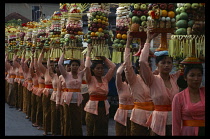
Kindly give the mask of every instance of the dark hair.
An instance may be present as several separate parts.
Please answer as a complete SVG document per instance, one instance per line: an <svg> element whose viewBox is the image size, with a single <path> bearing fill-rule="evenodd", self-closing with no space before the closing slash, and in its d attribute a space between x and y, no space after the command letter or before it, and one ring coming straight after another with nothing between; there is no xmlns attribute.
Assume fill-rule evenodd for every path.
<svg viewBox="0 0 210 139"><path fill-rule="evenodd" d="M162 55L160 56L156 56L155 60L156 64L157 64L167 56L169 55ZM171 56L170 58L172 59L172 63L173 62L173 58Z"/></svg>
<svg viewBox="0 0 210 139"><path fill-rule="evenodd" d="M102 64L104 67L104 64L102 60L92 60L92 63L90 67L92 76L94 76L94 74L92 70L99 64Z"/></svg>
<svg viewBox="0 0 210 139"><path fill-rule="evenodd" d="M79 67L80 65L80 61L78 60L70 60L70 64L69 62L70 65L74 62L78 63Z"/></svg>
<svg viewBox="0 0 210 139"><path fill-rule="evenodd" d="M136 59L135 65L135 69L134 69L136 74L139 74L138 69L140 68L139 63L139 59L140 58ZM148 62L151 63L152 61L151 62L151 57L148 57Z"/></svg>
<svg viewBox="0 0 210 139"><path fill-rule="evenodd" d="M123 83L126 79L125 72L124 69L121 75L122 77L122 81Z"/></svg>
<svg viewBox="0 0 210 139"><path fill-rule="evenodd" d="M184 72L184 77L187 77L187 73L188 74L190 70L195 69L199 69L201 72L203 76L203 68L202 64L188 64L190 65L185 65Z"/></svg>

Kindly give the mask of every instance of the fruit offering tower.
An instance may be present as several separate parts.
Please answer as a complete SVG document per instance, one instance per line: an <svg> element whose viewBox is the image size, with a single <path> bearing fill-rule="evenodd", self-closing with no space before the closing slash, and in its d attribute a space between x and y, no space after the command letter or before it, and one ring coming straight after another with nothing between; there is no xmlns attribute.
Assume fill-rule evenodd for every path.
<svg viewBox="0 0 210 139"><path fill-rule="evenodd" d="M69 5L68 18L66 24L66 33L64 36L64 40L65 54L65 58L74 58L79 59L83 56L81 53L82 49L83 51L83 46L82 39L84 34L83 31L83 25L82 16L85 15L83 12L88 7L85 7L86 5L85 6L79 3L72 3Z"/></svg>
<svg viewBox="0 0 210 139"><path fill-rule="evenodd" d="M181 59L184 60L180 63L183 64L191 64L202 63L201 59L205 59L205 3L177 3L176 14L177 12L176 19L176 29L175 34L171 36L171 40L169 40L169 55L170 55L177 59Z"/></svg>
<svg viewBox="0 0 210 139"><path fill-rule="evenodd" d="M87 39L87 43L91 43L93 47L92 54L91 56L93 57L100 56L106 56L107 58L111 58L110 53L108 45L109 32L108 29L109 22L108 21L108 16L110 12L110 4L106 3L92 3L89 9L89 13L87 14L88 18L88 30ZM85 53L87 49L86 50L82 52Z"/></svg>
<svg viewBox="0 0 210 139"><path fill-rule="evenodd" d="M14 52L15 52L16 48L16 40L17 36L16 34L17 30L14 26L10 26L6 28L5 31L5 35L7 35L6 39L8 40L5 40L7 44L6 49L8 53L8 59L11 60L12 60Z"/></svg>
<svg viewBox="0 0 210 139"><path fill-rule="evenodd" d="M59 11L55 11L51 18L51 22L50 27L48 30L49 34L48 38L46 40L44 45L47 47L50 47L50 59L53 60L58 59L60 57L61 53L60 45L61 31L61 25L62 13Z"/></svg>
<svg viewBox="0 0 210 139"><path fill-rule="evenodd" d="M177 29L175 33L177 35L204 35L205 33L205 3L177 3L176 14L177 12L176 19L176 27Z"/></svg>
<svg viewBox="0 0 210 139"><path fill-rule="evenodd" d="M130 4L124 3L119 3L119 7L116 10L116 32L115 36L116 36L113 42L112 48L113 46L112 57L112 61L115 63L122 63L123 59L122 59L127 39L127 32L129 28L129 25L131 21L131 18L129 16L130 8Z"/></svg>

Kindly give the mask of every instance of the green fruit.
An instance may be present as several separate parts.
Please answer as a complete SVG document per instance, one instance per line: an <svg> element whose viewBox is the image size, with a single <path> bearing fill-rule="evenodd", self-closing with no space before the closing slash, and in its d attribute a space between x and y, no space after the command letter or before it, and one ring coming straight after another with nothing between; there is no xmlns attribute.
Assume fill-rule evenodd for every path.
<svg viewBox="0 0 210 139"><path fill-rule="evenodd" d="M178 20L180 21L176 22L176 27L181 28L187 28L188 26L188 24L187 20Z"/></svg>
<svg viewBox="0 0 210 139"><path fill-rule="evenodd" d="M114 42L115 43L120 43L120 40L119 39L115 39Z"/></svg>
<svg viewBox="0 0 210 139"><path fill-rule="evenodd" d="M91 43L92 41L93 40L89 39L88 38L87 43Z"/></svg>
<svg viewBox="0 0 210 139"><path fill-rule="evenodd" d="M180 15L178 15L180 14L176 15L176 20L177 22L180 18Z"/></svg>
<svg viewBox="0 0 210 139"><path fill-rule="evenodd" d="M138 23L139 25L140 21L140 18L137 16L133 16L132 19L132 23Z"/></svg>
<svg viewBox="0 0 210 139"><path fill-rule="evenodd" d="M188 14L185 12L184 12L180 13L179 21L180 20L184 19L182 20L188 20Z"/></svg>
<svg viewBox="0 0 210 139"><path fill-rule="evenodd" d="M120 43L119 42L118 47L122 47L124 46Z"/></svg>
<svg viewBox="0 0 210 139"><path fill-rule="evenodd" d="M188 27L192 27L194 24L194 20L190 20L189 22L188 20Z"/></svg>
<svg viewBox="0 0 210 139"><path fill-rule="evenodd" d="M126 42L125 40L120 40L120 43L124 45Z"/></svg>
<svg viewBox="0 0 210 139"><path fill-rule="evenodd" d="M133 13L131 12L129 12L129 17L132 18L133 17Z"/></svg>
<svg viewBox="0 0 210 139"><path fill-rule="evenodd" d="M187 35L187 29L185 28L180 28L176 30L175 34L178 35Z"/></svg>

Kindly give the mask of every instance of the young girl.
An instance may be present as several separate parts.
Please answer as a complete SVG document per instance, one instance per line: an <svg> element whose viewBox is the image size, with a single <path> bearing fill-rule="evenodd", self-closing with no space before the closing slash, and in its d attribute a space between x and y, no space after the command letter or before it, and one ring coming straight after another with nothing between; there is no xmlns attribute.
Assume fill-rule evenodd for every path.
<svg viewBox="0 0 210 139"><path fill-rule="evenodd" d="M175 136L205 136L205 87L200 87L202 80L203 72L203 68L201 64L189 64L191 65L186 65L184 72L184 78L186 81L188 85L188 87L181 92L175 95L172 104L172 135Z"/></svg>
<svg viewBox="0 0 210 139"><path fill-rule="evenodd" d="M92 48L93 47L89 45L86 57L85 65L86 69L86 78L88 86L89 98L89 99L84 109L86 112L86 120L87 136L108 136L108 128L109 112L109 108L110 106L107 99L108 89L108 83L114 74L114 73L116 66L115 64L111 62L108 58L102 57L103 62L93 62L91 66L91 60L90 55ZM104 66L103 61L110 68L104 77ZM93 74L90 73L92 72Z"/></svg>

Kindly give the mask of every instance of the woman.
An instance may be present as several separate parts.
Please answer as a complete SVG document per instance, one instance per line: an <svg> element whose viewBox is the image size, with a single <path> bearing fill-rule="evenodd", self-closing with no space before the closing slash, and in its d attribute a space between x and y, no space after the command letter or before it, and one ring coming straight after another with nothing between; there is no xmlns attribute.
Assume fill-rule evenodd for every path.
<svg viewBox="0 0 210 139"><path fill-rule="evenodd" d="M175 95L172 104L172 135L175 136L205 136L205 87L200 87L202 80L203 72L203 68L201 64L189 64L191 65L186 65L184 72L184 79L186 80L188 87L179 93Z"/></svg>
<svg viewBox="0 0 210 139"><path fill-rule="evenodd" d="M64 123L66 127L65 128L66 136L83 136L82 128L81 115L81 103L83 98L81 93L81 89L82 80L84 73L85 69L83 67L83 70L79 70L79 69L82 64L80 66L80 60L71 60L70 63L71 71L69 72L67 72L63 65L64 55L64 53L63 53L60 58L58 64L59 69L61 73L61 74L65 80L67 90L64 97L64 109L65 119L64 117L65 122Z"/></svg>
<svg viewBox="0 0 210 139"><path fill-rule="evenodd" d="M32 87L31 102L31 106L32 104L31 111L31 118L32 126L37 127L38 127L36 119L37 108L37 104L36 100L37 96L37 92L39 87L38 80L38 76L34 68L34 52L32 52L32 59L31 61L29 70L32 77Z"/></svg>
<svg viewBox="0 0 210 139"><path fill-rule="evenodd" d="M64 120L65 116L64 111L64 98L67 88L66 90L66 85L65 80L61 74L59 77L59 79L57 85L56 103L56 109L59 109L60 113L60 125L61 135L63 136L67 136L67 135L66 131L68 130L65 130L67 126L68 125L63 123L65 122ZM69 62L65 63L64 61L65 68L67 72L70 72L70 67Z"/></svg>
<svg viewBox="0 0 210 139"><path fill-rule="evenodd" d="M173 60L170 56L169 58L167 51L165 51L155 52L156 58L156 65L159 73L158 75L154 75L149 68L147 59L144 57L148 57L149 53L150 43L152 39L156 36L157 36L157 33L153 34L150 29L151 28L148 28L147 33L147 37L146 42L142 51L140 59L141 70L140 70L142 77L147 85L150 89L151 97L154 104L154 110L149 120L148 119L148 124L152 130L151 134L152 136L156 135L165 136L171 136L172 134L171 130L172 126L171 106L174 95L178 93L179 92L179 88L177 84L177 80L179 76L180 72L181 71L179 71L174 74L168 74L171 72L173 65Z"/></svg>
<svg viewBox="0 0 210 139"><path fill-rule="evenodd" d="M8 73L7 77L8 75L7 81L9 84L9 91L7 97L7 102L10 108L13 108L15 105L15 95L13 89L14 91L14 80L16 76L15 69L15 65L14 67L13 62L7 64L8 60L7 62L8 56L6 56L5 60L6 68ZM14 62L15 56L14 54L13 60Z"/></svg>
<svg viewBox="0 0 210 139"><path fill-rule="evenodd" d="M130 118L131 112L134 106L134 100L130 90L130 88L128 84L128 81L126 80L125 73L124 71L125 67L124 63L120 65L121 66L117 69L116 78L116 86L118 94L119 100L119 107L116 112L114 118L114 119L116 122L115 128L116 134L116 136L130 136L131 134L131 123Z"/></svg>
<svg viewBox="0 0 210 139"><path fill-rule="evenodd" d="M44 54L47 50L46 49L42 49L42 51L39 56L38 60L37 64L38 62L38 66L40 70L40 71L44 76L45 87L43 91L42 103L43 105L43 123L44 131L43 135L48 135L51 130L51 103L50 98L53 91L52 83L52 79L50 75L49 74L49 68L48 68L43 64L42 63L42 59L43 61Z"/></svg>
<svg viewBox="0 0 210 139"><path fill-rule="evenodd" d="M31 126L38 127L37 129L43 129L43 106L42 101L43 91L45 87L45 83L44 76L41 72L39 66L38 68L37 59L35 56L34 63L34 68L36 72L36 76L38 79L38 85L39 85L37 90L36 93L36 102L37 106L36 115L36 123Z"/></svg>
<svg viewBox="0 0 210 139"><path fill-rule="evenodd" d="M88 102L86 104L84 109L86 112L86 120L87 136L108 136L108 128L109 112L109 108L110 106L107 99L108 89L108 83L111 79L113 77L116 66L115 64L111 62L108 58L104 57L101 57L103 61L110 68L104 77L104 64L100 62L93 62L91 66L91 60L90 55L92 48L93 47L89 45L86 57L85 65L86 69L86 78L88 86L89 98ZM90 73L92 72L93 74Z"/></svg>
<svg viewBox="0 0 210 139"><path fill-rule="evenodd" d="M125 67L125 72L126 78L130 87L132 96L134 99L134 108L132 109L131 118L130 117L131 123L131 136L148 136L150 132L150 129L147 124L147 119L148 121L149 116L152 112L154 110L154 106L150 95L150 90L148 86L147 86L142 78L141 73L140 73L142 65L140 66L138 61L135 63L137 72L137 75L134 71L130 58L130 45L133 38L130 34L129 30L127 33L127 41L124 55ZM148 54L147 56L143 57L148 63L149 56ZM151 68L147 69L152 73ZM142 57L141 54L140 57Z"/></svg>
<svg viewBox="0 0 210 139"><path fill-rule="evenodd" d="M47 66L49 70L49 73L52 79L52 83L53 91L50 99L51 101L51 129L52 135L60 135L60 113L59 109L56 109L56 99L58 84L60 73L59 68L57 67L51 67L50 64L50 60L48 57ZM52 61L54 62L55 65L56 63L56 61Z"/></svg>
<svg viewBox="0 0 210 139"><path fill-rule="evenodd" d="M24 63L24 68L23 70L25 74L25 80L26 78L25 82L27 90L27 94L26 96L27 102L26 100L27 108L26 119L31 119L31 109L32 105L31 104L32 88L32 77L30 69L32 68L32 64L30 64L31 67L28 66L28 64L29 58L25 60Z"/></svg>

